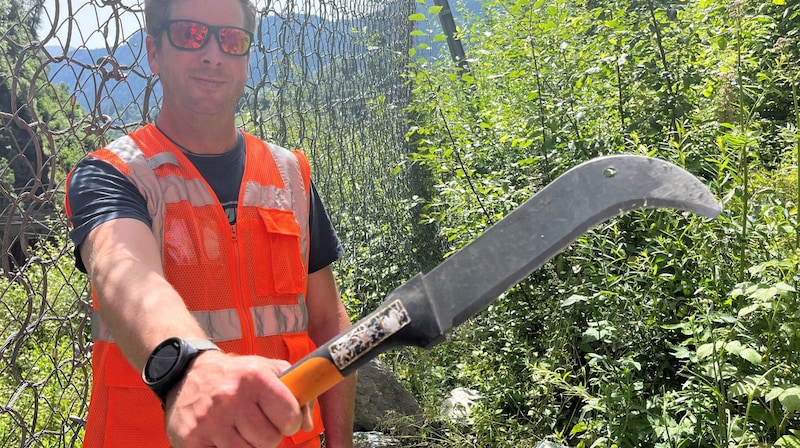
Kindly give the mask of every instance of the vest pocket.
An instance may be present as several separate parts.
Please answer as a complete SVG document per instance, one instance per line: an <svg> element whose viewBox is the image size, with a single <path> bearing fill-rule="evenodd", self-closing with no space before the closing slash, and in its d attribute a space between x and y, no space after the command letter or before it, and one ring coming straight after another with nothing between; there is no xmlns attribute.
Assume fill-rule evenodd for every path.
<svg viewBox="0 0 800 448"><path fill-rule="evenodd" d="M255 290L257 295L291 295L300 294L304 288L304 268L301 256L300 228L295 219L294 214L291 210L268 209L258 209L259 216L267 233L257 231L247 237L252 237L255 275Z"/></svg>
<svg viewBox="0 0 800 448"><path fill-rule="evenodd" d="M116 345L109 345L104 364L103 375L105 390L97 397L93 395L92 399L107 400L107 406L102 415L95 415L91 417L104 419L105 447L120 447L165 448L169 446L164 425L164 415L159 401L144 383L141 376L124 358Z"/></svg>
<svg viewBox="0 0 800 448"><path fill-rule="evenodd" d="M169 444L166 434L164 415L159 402L149 390L136 388L113 387L109 389L109 408L105 418L107 447L116 447L167 448Z"/></svg>
<svg viewBox="0 0 800 448"><path fill-rule="evenodd" d="M315 349L316 347L309 337L307 332L301 332L299 333L292 333L282 334L281 337L285 346L288 355L286 359L293 365Z"/></svg>

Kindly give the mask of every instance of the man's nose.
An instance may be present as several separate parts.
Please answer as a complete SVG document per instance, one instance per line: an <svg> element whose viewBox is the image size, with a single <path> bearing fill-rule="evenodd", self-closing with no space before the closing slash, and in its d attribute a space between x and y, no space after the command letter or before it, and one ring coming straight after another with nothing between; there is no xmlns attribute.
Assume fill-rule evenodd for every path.
<svg viewBox="0 0 800 448"><path fill-rule="evenodd" d="M222 63L222 59L226 56L222 50L219 35L215 32L209 32L207 38L211 42L207 42L203 49L204 53L204 57L203 62L213 65L218 65Z"/></svg>

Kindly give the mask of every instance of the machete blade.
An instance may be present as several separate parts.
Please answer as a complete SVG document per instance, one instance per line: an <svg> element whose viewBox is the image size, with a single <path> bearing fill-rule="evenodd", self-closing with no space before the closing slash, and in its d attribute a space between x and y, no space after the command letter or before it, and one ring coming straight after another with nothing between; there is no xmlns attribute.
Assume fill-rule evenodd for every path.
<svg viewBox="0 0 800 448"><path fill-rule="evenodd" d="M562 175L462 249L445 260L423 277L441 335L473 316L505 291L518 283L564 249L592 227L628 211L647 208L674 208L714 218L721 212L721 205L697 178L685 170L666 161L633 155L616 155L597 158L576 166Z"/></svg>
<svg viewBox="0 0 800 448"><path fill-rule="evenodd" d="M721 211L720 204L700 181L687 171L666 161L635 155L616 155L596 158L576 166L559 177L459 251L449 257L428 273L415 276L390 293L376 310L301 360L280 376L301 404L309 402L377 355L394 347L413 345L428 348L442 341L446 333L480 311L499 296L567 247L591 227L629 211L648 208L673 208L715 218Z"/></svg>

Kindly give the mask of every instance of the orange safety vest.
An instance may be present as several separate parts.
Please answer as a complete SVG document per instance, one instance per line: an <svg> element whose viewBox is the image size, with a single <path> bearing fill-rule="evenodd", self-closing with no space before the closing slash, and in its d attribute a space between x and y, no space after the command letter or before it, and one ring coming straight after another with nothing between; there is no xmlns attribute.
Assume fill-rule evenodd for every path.
<svg viewBox="0 0 800 448"><path fill-rule="evenodd" d="M231 226L216 196L201 175L180 150L150 124L87 156L107 161L133 182L146 199L152 222L152 232L161 246L165 277L183 297L185 304L211 339L224 351L241 354L256 354L295 363L316 348L307 333L308 318L305 300L308 262L310 169L307 159L298 151L288 151L245 133L246 163L238 201L237 223ZM127 362L100 319L97 300L93 293L92 333L94 341L92 357L93 380L84 447L160 448L169 446L160 402L142 381L141 374ZM323 430L319 406L314 406L315 430L283 439L281 446L320 447L319 436Z"/></svg>

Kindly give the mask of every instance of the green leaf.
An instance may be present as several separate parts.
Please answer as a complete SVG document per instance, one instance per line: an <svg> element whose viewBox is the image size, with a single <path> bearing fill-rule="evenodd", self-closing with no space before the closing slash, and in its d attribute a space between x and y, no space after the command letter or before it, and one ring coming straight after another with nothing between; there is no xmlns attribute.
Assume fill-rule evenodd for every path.
<svg viewBox="0 0 800 448"><path fill-rule="evenodd" d="M708 357L719 351L722 343L719 341L715 343L709 343L703 344L698 347L696 352L699 359L703 359Z"/></svg>
<svg viewBox="0 0 800 448"><path fill-rule="evenodd" d="M587 431L589 428L587 423L583 422L579 422L574 426L570 432L570 435L574 435Z"/></svg>
<svg viewBox="0 0 800 448"><path fill-rule="evenodd" d="M800 448L800 438L792 435L784 435L775 442L775 446L777 447ZM777 4L783 4L783 0L772 0Z"/></svg>
<svg viewBox="0 0 800 448"><path fill-rule="evenodd" d="M762 274L776 268L782 270L791 269L795 266L791 261L785 260L768 260L770 261L763 262L748 268L748 272L754 275ZM783 284L785 285L785 283L779 282L778 285ZM793 232L794 227L792 227Z"/></svg>
<svg viewBox="0 0 800 448"><path fill-rule="evenodd" d="M741 352L744 347L738 340L734 340L729 342L725 345L725 350L730 353L733 354L737 355Z"/></svg>
<svg viewBox="0 0 800 448"><path fill-rule="evenodd" d="M800 410L800 386L794 386L787 389L779 396L779 400L782 405L784 409L787 413L792 413Z"/></svg>
<svg viewBox="0 0 800 448"><path fill-rule="evenodd" d="M414 13L416 14L412 14L408 17L410 21L422 21L426 20L426 16L424 14L420 13Z"/></svg>
<svg viewBox="0 0 800 448"><path fill-rule="evenodd" d="M762 356L755 350L748 347L743 349L739 352L739 356L754 365L760 365L762 361Z"/></svg>
<svg viewBox="0 0 800 448"><path fill-rule="evenodd" d="M738 315L739 319L740 318L744 317L752 313L757 310L761 307L761 303L756 303L743 308L739 310Z"/></svg>
<svg viewBox="0 0 800 448"><path fill-rule="evenodd" d="M780 395L784 393L785 389L775 386L777 387L773 387L765 394L764 399L767 401L771 401L780 397Z"/></svg>
<svg viewBox="0 0 800 448"><path fill-rule="evenodd" d="M588 297L582 295L574 294L572 295L561 302L561 307L568 307L580 302L588 302Z"/></svg>
<svg viewBox="0 0 800 448"><path fill-rule="evenodd" d="M764 302L768 302L777 295L785 293L776 286L770 287L762 287L755 291L751 296L753 298Z"/></svg>
<svg viewBox="0 0 800 448"><path fill-rule="evenodd" d="M667 345L672 349L671 354L675 357L679 359L690 359L692 354L690 350L683 346L671 344Z"/></svg>
<svg viewBox="0 0 800 448"><path fill-rule="evenodd" d="M602 332L596 328L587 328L583 333L583 342L589 343L594 342L600 340L604 336Z"/></svg>
<svg viewBox="0 0 800 448"><path fill-rule="evenodd" d="M730 397L738 397L749 396L752 386L746 383L742 382L735 382L729 386L728 392Z"/></svg>
<svg viewBox="0 0 800 448"><path fill-rule="evenodd" d="M707 376L718 380L721 379L730 379L737 378L739 374L739 369L735 366L727 362L723 362L722 364L718 365L714 363L709 363L705 366L704 371Z"/></svg>

